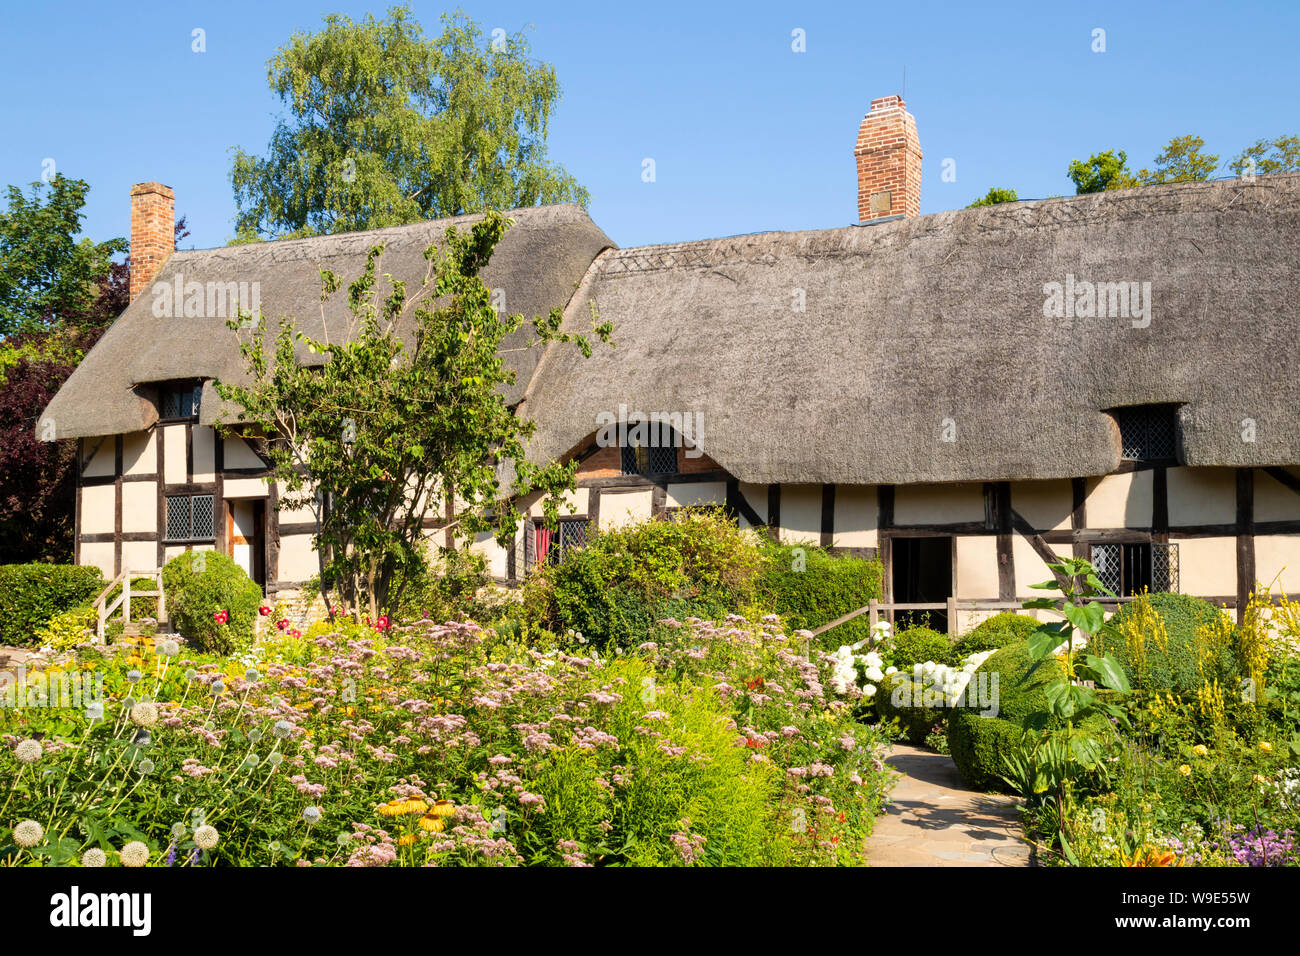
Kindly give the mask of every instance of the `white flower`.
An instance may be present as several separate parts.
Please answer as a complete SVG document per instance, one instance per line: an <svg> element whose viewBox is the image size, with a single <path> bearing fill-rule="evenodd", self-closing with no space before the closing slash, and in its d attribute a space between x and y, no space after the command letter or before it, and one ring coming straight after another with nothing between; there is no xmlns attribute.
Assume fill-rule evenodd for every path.
<svg viewBox="0 0 1300 956"><path fill-rule="evenodd" d="M140 841L133 841L126 844L119 853L123 867L136 868L143 867L148 861L150 853L147 845Z"/></svg>
<svg viewBox="0 0 1300 956"><path fill-rule="evenodd" d="M204 850L211 850L217 846L219 838L219 834L215 827L209 825L205 825L198 828L194 834L194 840L199 849Z"/></svg>
<svg viewBox="0 0 1300 956"><path fill-rule="evenodd" d="M173 639L166 639L159 644L158 649L159 653L167 657L173 657L179 655L179 643Z"/></svg>
<svg viewBox="0 0 1300 956"><path fill-rule="evenodd" d="M874 697L877 691L875 685L869 684L863 687L863 695L868 698Z"/></svg>
<svg viewBox="0 0 1300 956"><path fill-rule="evenodd" d="M293 726L288 720L279 720L273 725L272 732L275 737L279 739L286 739L292 734Z"/></svg>
<svg viewBox="0 0 1300 956"><path fill-rule="evenodd" d="M84 867L93 868L104 867L107 863L107 857L103 850L96 848L91 848L82 853L81 862Z"/></svg>
<svg viewBox="0 0 1300 956"><path fill-rule="evenodd" d="M319 822L322 817L322 812L319 807L313 806L307 806L303 812L303 818L309 825L313 825Z"/></svg>
<svg viewBox="0 0 1300 956"><path fill-rule="evenodd" d="M21 848L30 848L40 843L44 835L44 828L34 820L24 820L14 828L12 836L15 844Z"/></svg>
<svg viewBox="0 0 1300 956"><path fill-rule="evenodd" d="M137 702L131 709L130 716L131 721L138 726L146 728L154 726L158 719L158 711L156 705L147 701Z"/></svg>
<svg viewBox="0 0 1300 956"><path fill-rule="evenodd" d="M884 673L888 676L898 672L898 668L892 665L885 669Z"/></svg>
<svg viewBox="0 0 1300 956"><path fill-rule="evenodd" d="M870 666L863 672L866 679L874 683L878 682L884 679L885 673L877 666Z"/></svg>
<svg viewBox="0 0 1300 956"><path fill-rule="evenodd" d="M27 739L20 742L16 749L15 754L19 762L25 764L34 763L42 757L43 753L43 748L40 742L34 739Z"/></svg>

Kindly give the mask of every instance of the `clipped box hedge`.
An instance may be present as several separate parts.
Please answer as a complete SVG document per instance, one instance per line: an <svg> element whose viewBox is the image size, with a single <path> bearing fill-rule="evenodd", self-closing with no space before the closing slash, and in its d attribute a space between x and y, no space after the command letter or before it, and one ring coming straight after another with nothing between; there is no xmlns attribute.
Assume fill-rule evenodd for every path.
<svg viewBox="0 0 1300 956"><path fill-rule="evenodd" d="M23 565L0 565L0 644L11 646L28 646L36 643L36 632L56 616L79 607L89 605L106 585L97 567L55 564L27 564Z"/></svg>

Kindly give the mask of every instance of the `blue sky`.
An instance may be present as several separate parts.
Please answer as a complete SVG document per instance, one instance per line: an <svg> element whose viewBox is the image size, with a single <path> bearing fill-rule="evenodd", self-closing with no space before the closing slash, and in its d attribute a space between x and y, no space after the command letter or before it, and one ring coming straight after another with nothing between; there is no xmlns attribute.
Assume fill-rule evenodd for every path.
<svg viewBox="0 0 1300 956"><path fill-rule="evenodd" d="M1064 174L1069 161L1108 148L1126 149L1134 168L1146 165L1172 136L1196 132L1224 162L1258 138L1300 133L1300 89L1293 57L1300 30L1300 3L1293 1L1219 3L774 3L566 2L461 3L484 28L529 29L534 56L554 63L564 92L551 126L550 153L592 191L592 216L620 246L775 230L835 227L857 219L853 144L870 99L903 91L917 121L924 155L922 213L961 207L997 184L1032 199L1074 191ZM63 173L91 183L85 232L97 240L129 234L129 186L154 179L172 185L197 247L223 245L231 235L234 204L228 177L232 145L263 153L280 106L266 85L266 61L295 29L315 30L326 12L381 14L388 4L343 2L9 2L0 13L0 73L5 89L0 181L21 185L39 179L47 158ZM411 4L427 32L437 35L442 3ZM205 29L207 52L191 52L191 30ZM657 181L642 182L642 159L656 160ZM791 51L794 29L806 34L806 53ZM955 160L956 182L941 179L944 158ZM1091 51L1096 28L1105 30L1106 52Z"/></svg>

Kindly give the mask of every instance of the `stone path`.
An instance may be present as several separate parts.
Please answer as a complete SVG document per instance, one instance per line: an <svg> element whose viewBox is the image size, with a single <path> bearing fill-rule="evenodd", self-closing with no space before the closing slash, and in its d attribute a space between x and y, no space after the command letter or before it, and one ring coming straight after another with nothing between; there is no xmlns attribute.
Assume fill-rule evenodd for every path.
<svg viewBox="0 0 1300 956"><path fill-rule="evenodd" d="M904 774L896 783L887 813L878 818L866 848L867 866L1030 866L1030 848L1023 838L1015 798L974 792L965 787L951 758L919 747L897 744L892 747L886 762Z"/></svg>

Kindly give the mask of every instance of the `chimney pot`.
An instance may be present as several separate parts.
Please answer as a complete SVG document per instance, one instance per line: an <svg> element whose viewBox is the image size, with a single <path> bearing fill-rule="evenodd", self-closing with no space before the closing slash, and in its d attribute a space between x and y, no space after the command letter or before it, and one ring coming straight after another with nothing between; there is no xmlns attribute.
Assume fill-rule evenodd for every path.
<svg viewBox="0 0 1300 956"><path fill-rule="evenodd" d="M914 117L908 112L901 96L892 95L871 100L870 110L862 121L855 150L859 186L858 205L859 219L864 222L883 217L900 215L911 217L919 215L922 153Z"/></svg>
<svg viewBox="0 0 1300 956"><path fill-rule="evenodd" d="M155 181L134 185L131 190L131 228L129 294L132 300L148 286L175 248L174 235L175 214L174 191L169 187Z"/></svg>

